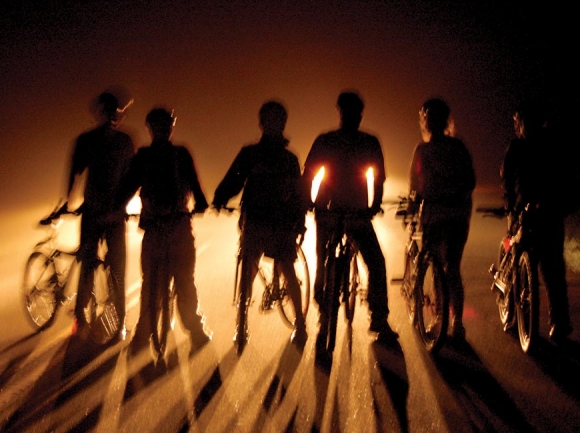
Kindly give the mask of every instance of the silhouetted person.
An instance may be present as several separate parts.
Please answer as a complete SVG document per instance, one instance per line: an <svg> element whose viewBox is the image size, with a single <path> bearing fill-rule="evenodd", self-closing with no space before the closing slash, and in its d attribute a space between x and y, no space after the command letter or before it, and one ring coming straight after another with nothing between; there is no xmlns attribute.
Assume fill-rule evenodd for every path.
<svg viewBox="0 0 580 433"><path fill-rule="evenodd" d="M425 102L419 113L419 120L423 141L415 147L410 170L410 199L408 212L412 214L418 211L420 205L423 205L421 219L423 248L433 252L439 259L444 268L450 296L450 309L451 337L461 340L465 339L465 330L462 319L464 306L464 290L460 270L464 248L468 237L472 207L472 193L475 187L476 180L471 156L465 144L460 140L451 136L449 132L449 120L450 110L446 102L440 99L434 98Z"/></svg>
<svg viewBox="0 0 580 433"><path fill-rule="evenodd" d="M283 135L287 119L287 112L283 105L275 101L267 101L259 110L259 123L262 133L259 143L243 146L214 193L213 205L218 209L226 206L228 201L243 190L241 201L241 214L239 223L242 233L240 243L242 258L241 280L249 289L247 297L251 297L251 287L257 273L257 266L260 258L263 254L277 261L289 284L288 289L296 314L296 320L291 340L299 346L303 346L307 338L305 320L302 313L301 294L294 266L297 255L297 238L305 231L305 202L301 196L300 179L300 166L297 158L287 147L289 142ZM243 335L244 330L237 330L234 339L248 337Z"/></svg>
<svg viewBox="0 0 580 433"><path fill-rule="evenodd" d="M96 100L94 109L99 123L98 127L82 134L77 139L73 150L68 188L70 197L77 180L87 170L82 209L79 256L82 262L75 312L77 324L77 334L86 339L87 327L83 307L87 302L92 285L92 264L97 256L99 241L105 239L107 246L107 257L121 294L125 294L126 249L125 236L125 222L122 216L114 220L106 217L113 209L114 202L120 180L125 175L135 151L133 141L129 135L118 130L119 125L124 116L124 111L131 102L123 107L115 95L105 91ZM125 304L124 297L118 312L122 325L125 317ZM124 339L124 327L119 337Z"/></svg>
<svg viewBox="0 0 580 433"><path fill-rule="evenodd" d="M554 340L559 340L571 334L572 328L570 321L566 277L566 267L564 257L565 217L572 209L573 201L569 194L577 185L571 184L570 180L574 174L567 171L566 154L559 151L560 140L552 131L545 127L546 119L543 113L543 108L536 100L520 106L514 114L514 128L517 136L507 148L500 173L504 192L504 204L510 214L509 225L527 204L531 204L533 211L533 219L532 240L548 295L550 336Z"/></svg>
<svg viewBox="0 0 580 433"><path fill-rule="evenodd" d="M192 197L194 201L193 213L204 213L208 205L200 184L192 156L185 146L173 144L170 140L176 120L172 112L164 108L153 108L146 117L146 124L153 141L150 146L140 148L132 161L128 172L122 183L116 208L122 209L139 189L142 206L139 227L144 230L141 253L142 282L140 314L132 344L133 352L149 346L152 329L152 319L155 315L157 306L152 304L151 300L158 290L168 291L171 278L173 278L178 312L182 323L189 332L192 350L210 339L205 333L203 318L198 315L199 310L197 289L194 282L195 251L190 204Z"/></svg>
<svg viewBox="0 0 580 433"><path fill-rule="evenodd" d="M323 298L325 257L326 247L337 227L337 218L334 211L364 211L369 209L367 180L366 173L371 167L374 175L374 197L369 212L356 221L349 221L347 228L349 234L356 243L368 269L368 298L370 313L370 331L378 333L379 340L390 341L395 339L399 336L392 330L387 321L388 315L387 284L385 259L372 224L372 217L381 210L383 187L386 178L383 154L379 140L374 136L359 130L364 108L364 104L360 96L353 92L343 92L338 96L337 106L340 116L340 128L318 136L312 146L306 161L303 176L305 189L310 191L314 179L320 169L324 166L324 176L314 203L317 232L316 250L317 254L317 268L315 282L315 299L320 306Z"/></svg>

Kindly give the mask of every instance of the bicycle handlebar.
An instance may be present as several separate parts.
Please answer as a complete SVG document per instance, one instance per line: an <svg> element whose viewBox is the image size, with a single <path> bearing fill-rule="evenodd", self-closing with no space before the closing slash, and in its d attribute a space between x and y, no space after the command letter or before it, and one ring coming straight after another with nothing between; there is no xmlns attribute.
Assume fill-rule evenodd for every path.
<svg viewBox="0 0 580 433"><path fill-rule="evenodd" d="M57 205L57 206L50 215L40 220L40 225L48 225L52 224L54 220L60 219L62 215L69 214L77 216L82 213L82 205L77 210L72 211L68 209L68 202L66 202L62 205Z"/></svg>

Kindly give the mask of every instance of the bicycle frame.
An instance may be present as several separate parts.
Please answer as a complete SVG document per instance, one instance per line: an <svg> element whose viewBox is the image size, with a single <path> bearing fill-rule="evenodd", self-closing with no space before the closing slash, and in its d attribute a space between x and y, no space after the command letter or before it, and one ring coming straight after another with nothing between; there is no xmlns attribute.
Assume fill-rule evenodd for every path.
<svg viewBox="0 0 580 433"><path fill-rule="evenodd" d="M436 256L424 248L420 223L423 204L419 207L419 213L412 215L407 214L407 199L401 197L396 214L397 217L403 217L407 233L407 240L405 250L405 270L400 292L406 303L407 313L410 323L417 329L425 347L429 352L434 353L441 347L446 338L449 315L449 297L443 267Z"/></svg>
<svg viewBox="0 0 580 433"><path fill-rule="evenodd" d="M61 221L61 216L68 213L78 215L78 212L69 212L65 205L58 207L46 218L40 221L40 225L49 226L50 230L49 236L35 246L27 261L24 276L22 290L24 305L28 315L39 331L51 324L59 307L77 297L78 303L78 290L71 296L65 296L66 287L69 283L71 269L79 265L78 248L72 251L66 251L59 249L56 245L57 234ZM118 314L117 292L113 276L109 273L106 263L102 258L105 242L101 241L99 245L99 254L94 261L83 266L91 266L94 273L90 296L86 299L87 304L83 306L89 327L89 335L96 343L103 344L108 342L117 331L120 325Z"/></svg>
<svg viewBox="0 0 580 433"><path fill-rule="evenodd" d="M488 270L493 277L491 289L497 293L496 301L501 321L505 331L511 329L517 322L518 334L521 348L524 353L528 353L533 347L536 339L539 315L539 306L537 264L533 248L532 237L532 226L533 210L528 204L518 215L512 226L508 228L508 234L501 241L497 267L493 263ZM506 212L502 209L494 208L479 208L478 212L483 212L487 215L502 218L506 216Z"/></svg>

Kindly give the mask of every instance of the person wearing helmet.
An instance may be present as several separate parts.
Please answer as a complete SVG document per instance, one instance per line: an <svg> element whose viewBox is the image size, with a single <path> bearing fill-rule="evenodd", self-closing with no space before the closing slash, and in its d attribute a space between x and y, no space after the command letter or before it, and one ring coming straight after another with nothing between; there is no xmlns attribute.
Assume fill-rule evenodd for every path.
<svg viewBox="0 0 580 433"><path fill-rule="evenodd" d="M359 129L364 109L364 102L357 92L346 91L340 94L337 101L337 107L340 118L340 128L320 135L315 140L306 159L303 175L303 186L309 195L316 175L324 168L324 176L313 204L315 213L317 236L316 244L317 266L314 289L315 299L320 306L323 296L326 246L330 239L337 223L336 217L331 213L336 210L359 211L367 215L355 221L350 221L347 229L356 243L368 269L368 298L370 314L370 333L376 333L379 340L388 343L395 342L399 335L388 324L387 276L385 259L372 223L373 216L381 211L383 189L386 176L383 152L378 138ZM373 178L373 202L369 205L369 194L367 180L367 172L372 168Z"/></svg>
<svg viewBox="0 0 580 433"><path fill-rule="evenodd" d="M508 221L513 221L525 206L531 204L534 211L533 226L533 244L548 296L549 328L549 337L556 342L564 341L573 331L569 310L568 290L566 278L566 265L564 257L565 217L575 209L569 191L574 189L573 171L566 160L568 152L564 147L567 140L563 137L559 136L560 132L550 127L543 103L535 98L525 101L516 109L513 118L516 137L510 143L506 150L500 173L504 196L504 205L509 214ZM575 158L568 158L571 162Z"/></svg>
<svg viewBox="0 0 580 433"><path fill-rule="evenodd" d="M123 209L138 190L142 205L139 227L144 230L141 253L142 280L140 313L132 344L133 353L143 348L149 348L152 326L149 308L157 308L149 301L154 290L167 290L173 277L178 312L182 323L189 333L192 351L211 339L210 331L205 326L205 319L201 316L197 290L194 280L195 250L191 213L204 213L208 205L200 183L192 156L185 145L174 145L171 140L176 120L173 112L163 107L156 107L147 114L145 123L152 138L152 145L140 148L132 161L128 172L122 182L116 205L117 210ZM192 199L194 204L191 210Z"/></svg>
<svg viewBox="0 0 580 433"><path fill-rule="evenodd" d="M240 244L243 259L241 277L251 292L251 286L257 274L257 263L263 254L278 261L282 271L289 283L289 292L296 314L296 320L290 340L300 348L305 346L307 338L305 319L302 313L300 289L293 263L297 259L296 244L298 236L305 232L304 201L300 195L300 166L297 157L287 149L289 142L283 135L287 119L287 111L281 103L276 101L268 101L261 106L259 113L259 123L262 133L259 142L242 147L225 176L216 189L212 204L217 209L225 207L230 199L238 195L243 189L239 225L243 232ZM248 338L246 330L237 329L234 338Z"/></svg>
<svg viewBox="0 0 580 433"><path fill-rule="evenodd" d="M475 187L476 181L472 158L465 144L459 139L451 136L450 109L446 102L438 97L425 101L419 112L419 122L423 141L415 147L410 169L410 187L408 209L409 214L415 214L422 204L421 220L423 247L435 253L444 267L449 288L451 336L460 341L465 338L465 328L463 324L464 290L460 272L460 267L464 249L468 237L472 207L472 193Z"/></svg>
<svg viewBox="0 0 580 433"><path fill-rule="evenodd" d="M68 187L68 195L72 198L79 185L82 185L83 176L86 171L86 182L83 193L84 197L80 230L80 244L79 257L82 263L75 310L76 335L86 339L88 329L82 307L87 303L90 292L92 275L90 263L97 255L99 240L104 239L107 245L107 257L121 293L125 293L126 248L125 237L125 223L122 217L112 220L105 218L112 210L119 183L127 171L135 150L132 138L126 133L118 129L128 106L132 100L124 106L119 102L119 98L112 92L107 91L100 94L93 103L93 113L98 123L97 127L80 135L76 140L72 154ZM118 314L122 325L125 317L125 300L120 303ZM122 326L119 336L122 340L126 332Z"/></svg>

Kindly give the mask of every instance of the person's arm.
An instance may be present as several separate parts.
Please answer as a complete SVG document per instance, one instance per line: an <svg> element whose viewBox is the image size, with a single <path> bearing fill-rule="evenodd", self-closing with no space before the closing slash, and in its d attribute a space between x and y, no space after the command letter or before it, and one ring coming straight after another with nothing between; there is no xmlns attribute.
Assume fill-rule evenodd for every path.
<svg viewBox="0 0 580 433"><path fill-rule="evenodd" d="M67 195L70 195L73 189L77 176L81 175L88 166L88 145L82 136L76 140L72 150L69 167L70 172L69 173Z"/></svg>
<svg viewBox="0 0 580 433"><path fill-rule="evenodd" d="M373 202L371 208L373 211L375 213L380 211L383 197L384 189L384 184L386 180L386 173L384 157L380 143L377 138L375 145L374 144L375 150L373 173L374 175L374 193Z"/></svg>
<svg viewBox="0 0 580 433"><path fill-rule="evenodd" d="M143 164L144 152L137 152L131 160L127 171L120 183L114 204L114 212L124 212L127 205L141 186L142 186L143 170Z"/></svg>
<svg viewBox="0 0 580 433"><path fill-rule="evenodd" d="M414 214L418 212L422 199L422 191L423 187L422 182L422 172L421 149L421 145L418 145L415 149L413 155L409 173L409 193L407 211L410 214Z"/></svg>
<svg viewBox="0 0 580 433"><path fill-rule="evenodd" d="M244 186L248 175L247 171L246 154L245 148L243 148L238 154L222 180L216 189L212 203L215 207L219 208L225 206L229 200L240 193Z"/></svg>
<svg viewBox="0 0 580 433"><path fill-rule="evenodd" d="M203 213L209 206L202 188L199 179L193 158L186 148L184 152L187 165L190 169L190 173L188 181L190 190L193 194L194 202L194 212L199 213Z"/></svg>
<svg viewBox="0 0 580 433"><path fill-rule="evenodd" d="M516 197L515 185L516 181L516 167L514 146L514 142L512 141L506 150L502 164L500 168L500 175L503 194L504 207L509 211L513 211L515 207Z"/></svg>

